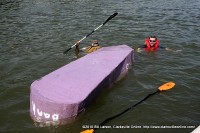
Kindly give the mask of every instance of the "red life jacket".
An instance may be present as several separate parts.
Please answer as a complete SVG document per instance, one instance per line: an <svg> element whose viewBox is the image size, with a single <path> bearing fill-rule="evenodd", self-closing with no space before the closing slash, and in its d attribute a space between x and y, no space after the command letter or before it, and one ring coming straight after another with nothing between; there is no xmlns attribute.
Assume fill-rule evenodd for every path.
<svg viewBox="0 0 200 133"><path fill-rule="evenodd" d="M157 49L159 45L159 40L157 39L153 47L152 45L151 47L150 43L150 39L149 38L145 39L145 41L146 46L145 50L148 51L148 52L157 50Z"/></svg>

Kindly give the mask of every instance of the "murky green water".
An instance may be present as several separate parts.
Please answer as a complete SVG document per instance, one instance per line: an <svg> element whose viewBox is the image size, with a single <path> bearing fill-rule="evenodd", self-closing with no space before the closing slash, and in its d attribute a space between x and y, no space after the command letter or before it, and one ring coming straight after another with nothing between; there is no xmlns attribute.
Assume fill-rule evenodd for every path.
<svg viewBox="0 0 200 133"><path fill-rule="evenodd" d="M185 133L191 132L200 122L200 108L199 104L200 82L200 57L199 53L200 47L200 0L176 0L172 1L158 0L117 0L119 1L111 0L107 1L103 0L61 0L57 1L41 0L1 0L0 3L0 104L0 132L5 133L15 132L26 133L45 133L49 132L70 133L76 133L82 131L82 126L87 125L97 125L107 118L122 111L143 98L150 93L154 92L159 86L168 81L172 81L177 84L172 90L155 95L133 110L107 123L107 126L120 125L138 126L142 128L114 129L99 129L95 132L101 133L110 132L108 133L134 132L139 133L148 132L159 133L161 132L166 133L170 132ZM127 44L135 49L143 44L145 37L154 34L160 39L162 45L176 50L181 48L182 52L174 52L160 51L150 54L144 53L135 53L135 57L134 64L128 75L124 79L102 93L85 112L80 114L72 124L52 128L48 127L41 128L35 126L29 115L29 104L30 84L35 80L76 59L72 49L67 55L63 55L63 51L71 46L77 41L86 35L106 20L113 12L118 12L118 15L95 33L82 42L84 46L90 43L92 39L98 39L102 46L107 46L121 44ZM162 128L154 129L153 126L163 126L182 126L182 128ZM185 126L193 126L190 128Z"/></svg>

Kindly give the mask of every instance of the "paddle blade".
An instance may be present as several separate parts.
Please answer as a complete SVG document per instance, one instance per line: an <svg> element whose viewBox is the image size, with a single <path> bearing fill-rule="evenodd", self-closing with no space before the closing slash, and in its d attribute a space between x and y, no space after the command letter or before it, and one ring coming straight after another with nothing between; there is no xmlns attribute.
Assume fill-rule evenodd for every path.
<svg viewBox="0 0 200 133"><path fill-rule="evenodd" d="M94 129L90 129L86 130L79 133L93 133L94 131Z"/></svg>
<svg viewBox="0 0 200 133"><path fill-rule="evenodd" d="M103 24L104 25L110 20L116 16L117 15L119 14L117 12L115 13L108 18Z"/></svg>
<svg viewBox="0 0 200 133"><path fill-rule="evenodd" d="M73 49L71 47L69 48L62 53L66 54L69 50Z"/></svg>
<svg viewBox="0 0 200 133"><path fill-rule="evenodd" d="M164 84L158 88L160 91L168 90L174 87L175 85L175 83L173 82L169 82Z"/></svg>

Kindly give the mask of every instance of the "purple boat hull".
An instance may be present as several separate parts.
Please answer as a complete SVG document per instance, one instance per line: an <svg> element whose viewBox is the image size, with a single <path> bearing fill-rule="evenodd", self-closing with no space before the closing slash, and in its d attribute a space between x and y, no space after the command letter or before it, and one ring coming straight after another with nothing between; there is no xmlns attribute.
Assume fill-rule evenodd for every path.
<svg viewBox="0 0 200 133"><path fill-rule="evenodd" d="M128 70L132 64L133 58L133 49L125 45L120 45L116 46L104 47L100 49L66 65L35 81L31 84L30 101L30 115L35 121L44 123L63 124L70 122L73 119L89 105L103 89L107 88L127 74Z"/></svg>

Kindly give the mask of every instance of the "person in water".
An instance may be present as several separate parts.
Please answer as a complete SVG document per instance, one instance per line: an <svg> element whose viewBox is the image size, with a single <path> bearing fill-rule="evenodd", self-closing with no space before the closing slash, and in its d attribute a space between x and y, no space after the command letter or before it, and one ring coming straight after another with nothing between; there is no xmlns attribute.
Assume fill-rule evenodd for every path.
<svg viewBox="0 0 200 133"><path fill-rule="evenodd" d="M83 52L89 53L93 52L101 48L99 45L98 41L97 40L93 40L91 46L84 47L80 49L79 46L80 43L77 43L75 50L76 55L78 55L80 51L85 51Z"/></svg>
<svg viewBox="0 0 200 133"><path fill-rule="evenodd" d="M169 51L173 51L173 50L159 45L159 41L160 42L157 38L156 36L151 36L145 39L145 45L142 46L137 49L137 52L140 52L144 50L148 52L155 51L159 49L164 49Z"/></svg>

